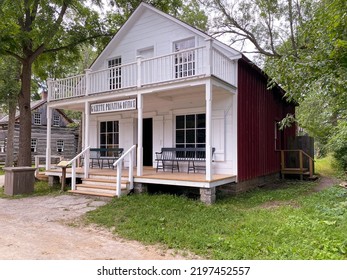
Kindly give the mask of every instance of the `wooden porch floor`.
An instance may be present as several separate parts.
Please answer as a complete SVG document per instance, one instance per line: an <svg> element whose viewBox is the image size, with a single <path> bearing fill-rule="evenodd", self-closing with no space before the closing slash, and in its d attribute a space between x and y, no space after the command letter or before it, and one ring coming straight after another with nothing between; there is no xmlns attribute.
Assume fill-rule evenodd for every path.
<svg viewBox="0 0 347 280"><path fill-rule="evenodd" d="M218 174L213 174L212 180L206 180L205 173L191 173L181 172L161 171L156 172L156 169L151 167L144 167L142 176L136 176L136 169L134 169L134 182L139 183L156 184L189 186L194 187L213 187L226 184L231 183L236 181L236 175ZM91 168L88 173L92 176L107 176L112 177L117 175L117 171L112 169L105 168L101 169L95 168ZM51 176L59 176L60 178L62 172L60 168L48 170L44 174ZM84 178L84 172L83 168L77 168L76 177L80 178ZM124 168L122 171L122 177L124 178L128 177L129 173L128 169ZM71 178L71 168L67 168L67 178Z"/></svg>

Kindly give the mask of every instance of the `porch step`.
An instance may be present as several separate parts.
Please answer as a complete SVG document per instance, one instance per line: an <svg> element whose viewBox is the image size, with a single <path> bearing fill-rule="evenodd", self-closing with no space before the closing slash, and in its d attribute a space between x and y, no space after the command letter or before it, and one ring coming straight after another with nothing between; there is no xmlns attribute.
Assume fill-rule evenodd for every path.
<svg viewBox="0 0 347 280"><path fill-rule="evenodd" d="M102 197L106 197L111 198L116 197L116 194L103 193L93 192L84 191L78 190L70 190L67 192L74 194L82 195L86 195Z"/></svg>
<svg viewBox="0 0 347 280"><path fill-rule="evenodd" d="M96 185L105 186L116 187L116 179L111 179L91 178L85 178L87 179L82 179L82 184L95 186ZM127 184L129 180L121 178L121 184Z"/></svg>
<svg viewBox="0 0 347 280"><path fill-rule="evenodd" d="M102 178L88 178L82 179L82 183L76 185L76 190L69 191L72 193L88 195L92 195L102 197L116 197L117 185L115 176L114 178L109 176L102 176ZM125 179L124 178L121 182L121 191L123 194L127 192L129 181Z"/></svg>
<svg viewBox="0 0 347 280"><path fill-rule="evenodd" d="M309 171L307 170L309 169L305 168L301 170L300 168L285 168L281 170L282 174L299 174L297 175L304 174L304 175Z"/></svg>

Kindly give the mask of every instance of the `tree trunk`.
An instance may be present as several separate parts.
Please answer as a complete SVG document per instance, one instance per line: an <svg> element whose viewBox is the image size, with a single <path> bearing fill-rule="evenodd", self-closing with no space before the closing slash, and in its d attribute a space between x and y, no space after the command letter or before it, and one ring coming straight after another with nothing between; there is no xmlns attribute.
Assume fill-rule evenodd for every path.
<svg viewBox="0 0 347 280"><path fill-rule="evenodd" d="M9 103L8 127L7 137L6 150L6 154L5 167L9 167L13 166L14 160L14 140L15 122L16 108L17 104L14 100L10 100Z"/></svg>
<svg viewBox="0 0 347 280"><path fill-rule="evenodd" d="M20 120L19 141L18 166L31 166L32 162L31 155L31 127L32 123L30 98L31 100L31 84L32 64L29 59L25 59L22 64L22 71L21 82L22 90L18 98L18 101L20 113Z"/></svg>

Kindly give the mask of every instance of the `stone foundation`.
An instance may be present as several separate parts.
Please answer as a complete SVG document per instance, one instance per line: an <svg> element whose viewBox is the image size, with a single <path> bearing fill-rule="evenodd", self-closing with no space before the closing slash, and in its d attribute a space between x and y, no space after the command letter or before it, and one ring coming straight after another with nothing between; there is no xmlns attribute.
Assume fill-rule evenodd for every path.
<svg viewBox="0 0 347 280"><path fill-rule="evenodd" d="M204 203L208 205L215 203L216 199L216 188L214 187L210 188L200 188L200 200Z"/></svg>
<svg viewBox="0 0 347 280"><path fill-rule="evenodd" d="M260 187L276 181L280 179L280 175L279 173L275 173L269 175L258 177L254 179L246 181L236 183L232 183L228 184L218 187L218 190L222 192L222 193L234 195L245 192L249 191L258 187Z"/></svg>
<svg viewBox="0 0 347 280"><path fill-rule="evenodd" d="M59 184L60 182L60 180L58 176L50 176L52 175L48 176L48 185L51 187L53 187L54 184Z"/></svg>
<svg viewBox="0 0 347 280"><path fill-rule="evenodd" d="M134 193L137 194L147 193L148 191L148 189L147 184L141 183L134 183Z"/></svg>

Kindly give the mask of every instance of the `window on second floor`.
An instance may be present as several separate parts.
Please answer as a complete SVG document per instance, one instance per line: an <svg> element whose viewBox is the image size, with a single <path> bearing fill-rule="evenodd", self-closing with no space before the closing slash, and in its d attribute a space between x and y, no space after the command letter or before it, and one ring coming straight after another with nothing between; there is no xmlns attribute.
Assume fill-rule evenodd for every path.
<svg viewBox="0 0 347 280"><path fill-rule="evenodd" d="M191 76L195 75L195 52L194 50L185 52L181 52L185 50L190 49L195 47L195 39L193 38L188 38L190 39L181 40L173 43L174 52L180 52L179 54L175 55L175 59L174 63L175 67L174 72L175 70L175 78L179 78L184 77Z"/></svg>
<svg viewBox="0 0 347 280"><path fill-rule="evenodd" d="M34 113L34 124L37 125L41 125L41 113L36 113L38 112Z"/></svg>
<svg viewBox="0 0 347 280"><path fill-rule="evenodd" d="M121 62L121 57L119 57L112 59L108 60L108 68L112 68L109 71L109 89L112 90L121 88L121 66L120 68Z"/></svg>
<svg viewBox="0 0 347 280"><path fill-rule="evenodd" d="M53 126L60 126L60 116L58 115L53 115Z"/></svg>

